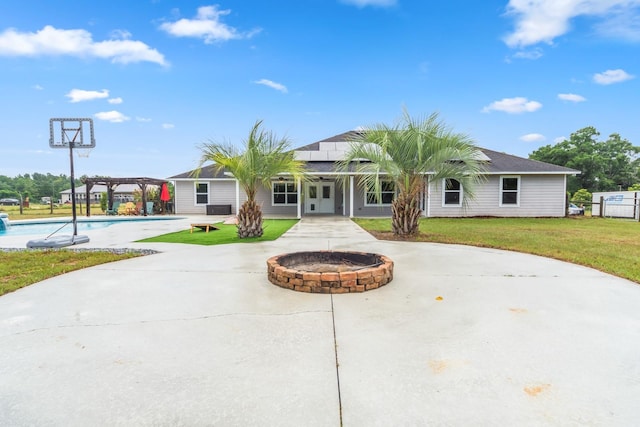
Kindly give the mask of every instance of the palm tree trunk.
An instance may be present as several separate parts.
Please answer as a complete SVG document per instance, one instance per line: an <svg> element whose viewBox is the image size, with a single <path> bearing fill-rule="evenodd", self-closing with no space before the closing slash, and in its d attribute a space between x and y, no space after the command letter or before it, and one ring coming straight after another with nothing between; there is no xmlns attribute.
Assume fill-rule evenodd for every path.
<svg viewBox="0 0 640 427"><path fill-rule="evenodd" d="M247 200L242 205L238 213L238 224L237 226L239 238L256 237L261 237L263 234L263 226L262 228L263 219L260 206L253 200Z"/></svg>
<svg viewBox="0 0 640 427"><path fill-rule="evenodd" d="M392 230L395 236L412 236L417 234L419 229L419 220L422 212L419 206L419 200L416 194L399 193L392 203Z"/></svg>

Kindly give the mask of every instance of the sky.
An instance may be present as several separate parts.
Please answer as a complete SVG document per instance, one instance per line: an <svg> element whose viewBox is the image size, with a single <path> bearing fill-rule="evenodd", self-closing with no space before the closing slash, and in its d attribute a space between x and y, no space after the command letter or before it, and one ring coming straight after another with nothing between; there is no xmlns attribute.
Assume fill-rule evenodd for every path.
<svg viewBox="0 0 640 427"><path fill-rule="evenodd" d="M49 148L50 118L93 118L96 146L87 157L74 157L75 175L166 178L198 167L203 143L214 142L242 145L256 120L263 120L263 128L290 140L292 149L358 128L397 122L405 108L413 117L425 117L435 112L453 130L469 135L478 146L524 157L543 145L555 144L581 128L594 126L605 140L612 132L640 146L640 0L221 0L217 2L182 0L117 0L94 2L78 0L1 0L0 13L0 175L13 176L36 173L70 174L69 150Z"/></svg>

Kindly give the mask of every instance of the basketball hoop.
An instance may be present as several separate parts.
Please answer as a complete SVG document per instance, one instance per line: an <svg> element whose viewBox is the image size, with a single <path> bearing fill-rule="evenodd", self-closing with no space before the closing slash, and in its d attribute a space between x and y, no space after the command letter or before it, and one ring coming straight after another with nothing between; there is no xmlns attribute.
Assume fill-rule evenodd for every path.
<svg viewBox="0 0 640 427"><path fill-rule="evenodd" d="M92 151L92 148L90 147L81 147L83 148L76 147L75 150L75 152L79 158L89 158Z"/></svg>
<svg viewBox="0 0 640 427"><path fill-rule="evenodd" d="M93 121L91 118L51 118L49 122L50 132L50 137L49 142L50 148L61 148L69 150L70 175L72 210L73 234L75 240L77 236L76 199L73 154L74 149L79 157L88 158L92 149L95 145ZM85 241L90 240L85 236L79 236L87 239Z"/></svg>

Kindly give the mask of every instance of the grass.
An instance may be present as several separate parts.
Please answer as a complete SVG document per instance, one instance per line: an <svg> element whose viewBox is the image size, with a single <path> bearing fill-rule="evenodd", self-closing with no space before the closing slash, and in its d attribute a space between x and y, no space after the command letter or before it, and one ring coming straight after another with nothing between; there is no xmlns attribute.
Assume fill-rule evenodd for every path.
<svg viewBox="0 0 640 427"><path fill-rule="evenodd" d="M92 252L80 252L68 250L46 250L44 251L30 251L0 252L0 296L45 279L77 270L101 264L140 256L140 253L130 253Z"/></svg>
<svg viewBox="0 0 640 427"><path fill-rule="evenodd" d="M248 243L264 241L270 241L276 239L298 222L298 219L266 219L263 223L263 236L255 238L238 239L236 225L215 224L220 229L207 232L195 228L192 234L189 230L170 233L141 240L139 242L181 243L187 244L214 245L236 243Z"/></svg>
<svg viewBox="0 0 640 427"><path fill-rule="evenodd" d="M115 253L103 251L46 250L44 251L28 251L0 252L0 296L45 279L77 270L97 265L139 256L139 253ZM145 242L157 242L211 245L245 242L249 243L253 242L275 240L295 224L298 220L291 220L263 220L264 234L260 238L238 239L237 234L237 229L235 225L229 225L217 224L218 230L207 233L196 228L192 235L189 230L166 234L140 241Z"/></svg>
<svg viewBox="0 0 640 427"><path fill-rule="evenodd" d="M72 217L72 209L71 204L56 205L53 209L53 213L51 213L51 209L49 205L31 204L29 208L23 207L23 212L21 215L19 206L0 206L0 212L4 212L8 214L9 220L18 221L16 220L36 219L40 219L56 217ZM82 204L82 209L79 203L76 207L76 212L77 216L82 216L86 215L86 205ZM90 209L92 214L98 215L103 213L99 205L95 204L92 204Z"/></svg>
<svg viewBox="0 0 640 427"><path fill-rule="evenodd" d="M534 254L565 261L589 267L640 283L640 223L626 220L587 217L555 218L432 218L420 220L420 234L411 240L416 241L467 245L502 249ZM389 219L355 219L358 224L380 239L394 239Z"/></svg>

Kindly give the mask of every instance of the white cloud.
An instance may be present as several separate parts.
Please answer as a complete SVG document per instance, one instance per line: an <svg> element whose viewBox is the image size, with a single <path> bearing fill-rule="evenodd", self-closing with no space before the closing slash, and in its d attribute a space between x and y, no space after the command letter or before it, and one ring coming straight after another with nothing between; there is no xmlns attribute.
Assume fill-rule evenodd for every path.
<svg viewBox="0 0 640 427"><path fill-rule="evenodd" d="M19 32L14 29L8 29L0 34L0 56L27 56L31 57L50 56L94 57L108 59L115 63L153 62L162 65L168 65L161 53L142 42L133 40L113 39L99 42L93 41L91 33L82 29L67 30L57 29L52 26L47 26L36 32Z"/></svg>
<svg viewBox="0 0 640 427"><path fill-rule="evenodd" d="M161 125L163 129L171 129L175 128L175 125L173 124L168 123L164 123Z"/></svg>
<svg viewBox="0 0 640 427"><path fill-rule="evenodd" d="M216 4L212 6L203 6L198 8L196 17L193 19L187 19L183 18L173 22L166 22L160 25L160 29L176 37L191 37L204 39L204 42L208 44L220 41L249 38L258 33L261 29L255 29L248 32L240 32L235 28L227 25L220 20L221 17L230 14L231 10L220 10Z"/></svg>
<svg viewBox="0 0 640 427"><path fill-rule="evenodd" d="M535 49L527 50L523 50L516 52L513 56L514 58L535 60L541 58L543 55L542 49L538 48L533 48Z"/></svg>
<svg viewBox="0 0 640 427"><path fill-rule="evenodd" d="M520 47L532 45L543 42L551 44L555 38L564 34L570 30L570 21L574 18L581 16L599 17L604 24L596 24L596 29L603 29L611 27L608 23L622 16L629 22L635 22L636 29L638 12L637 8L640 4L640 0L510 0L507 6L507 15L515 16L515 30L504 38L505 43L511 47Z"/></svg>
<svg viewBox="0 0 640 427"><path fill-rule="evenodd" d="M120 97L115 97L117 98L112 98L107 101L110 104L121 104L123 101L124 100Z"/></svg>
<svg viewBox="0 0 640 427"><path fill-rule="evenodd" d="M628 13L623 10L614 14L605 21L596 25L595 27L598 32L604 36L614 38L636 42L640 41L640 13Z"/></svg>
<svg viewBox="0 0 640 427"><path fill-rule="evenodd" d="M266 79L260 79L262 80L254 81L253 83L267 86L268 87L272 88L281 92L286 93L288 92L288 89L282 84Z"/></svg>
<svg viewBox="0 0 640 427"><path fill-rule="evenodd" d="M586 101L586 98L580 95L568 93L566 94L558 94L558 99L566 101L575 102L582 102Z"/></svg>
<svg viewBox="0 0 640 427"><path fill-rule="evenodd" d="M130 120L130 118L119 112L114 110L106 112L99 112L94 115L97 119L114 123L119 123Z"/></svg>
<svg viewBox="0 0 640 427"><path fill-rule="evenodd" d="M132 35L129 31L120 29L116 29L116 30L111 31L110 36L111 34L111 38L116 39L129 40L132 36Z"/></svg>
<svg viewBox="0 0 640 427"><path fill-rule="evenodd" d="M152 120L151 118L137 117L134 119L139 122L151 122Z"/></svg>
<svg viewBox="0 0 640 427"><path fill-rule="evenodd" d="M44 87L38 84L34 85L31 87L35 90L44 90Z"/></svg>
<svg viewBox="0 0 640 427"><path fill-rule="evenodd" d="M525 142L538 142L545 141L546 139L544 135L537 133L532 133L521 136L519 139Z"/></svg>
<svg viewBox="0 0 640 427"><path fill-rule="evenodd" d="M109 92L106 88L101 91L94 91L77 89L73 89L64 96L70 98L69 102L74 103L93 100L96 99L108 98Z"/></svg>
<svg viewBox="0 0 640 427"><path fill-rule="evenodd" d="M395 0L341 0L344 4L354 5L361 8L368 6L381 7L388 7L393 6L398 2Z"/></svg>
<svg viewBox="0 0 640 427"><path fill-rule="evenodd" d="M568 139L569 138L563 137L565 136L562 136L554 138L553 142L557 144L558 143L560 143Z"/></svg>
<svg viewBox="0 0 640 427"><path fill-rule="evenodd" d="M499 101L495 101L482 109L482 112L499 111L505 112L511 114L517 114L527 112L533 112L541 108L542 104L536 101L530 101L526 98L522 97L516 97L512 98L505 98Z"/></svg>
<svg viewBox="0 0 640 427"><path fill-rule="evenodd" d="M633 79L635 76L628 74L624 70L620 69L614 70L607 70L601 73L594 74L593 79L595 83L603 85L607 85L615 83L619 83L628 80Z"/></svg>

